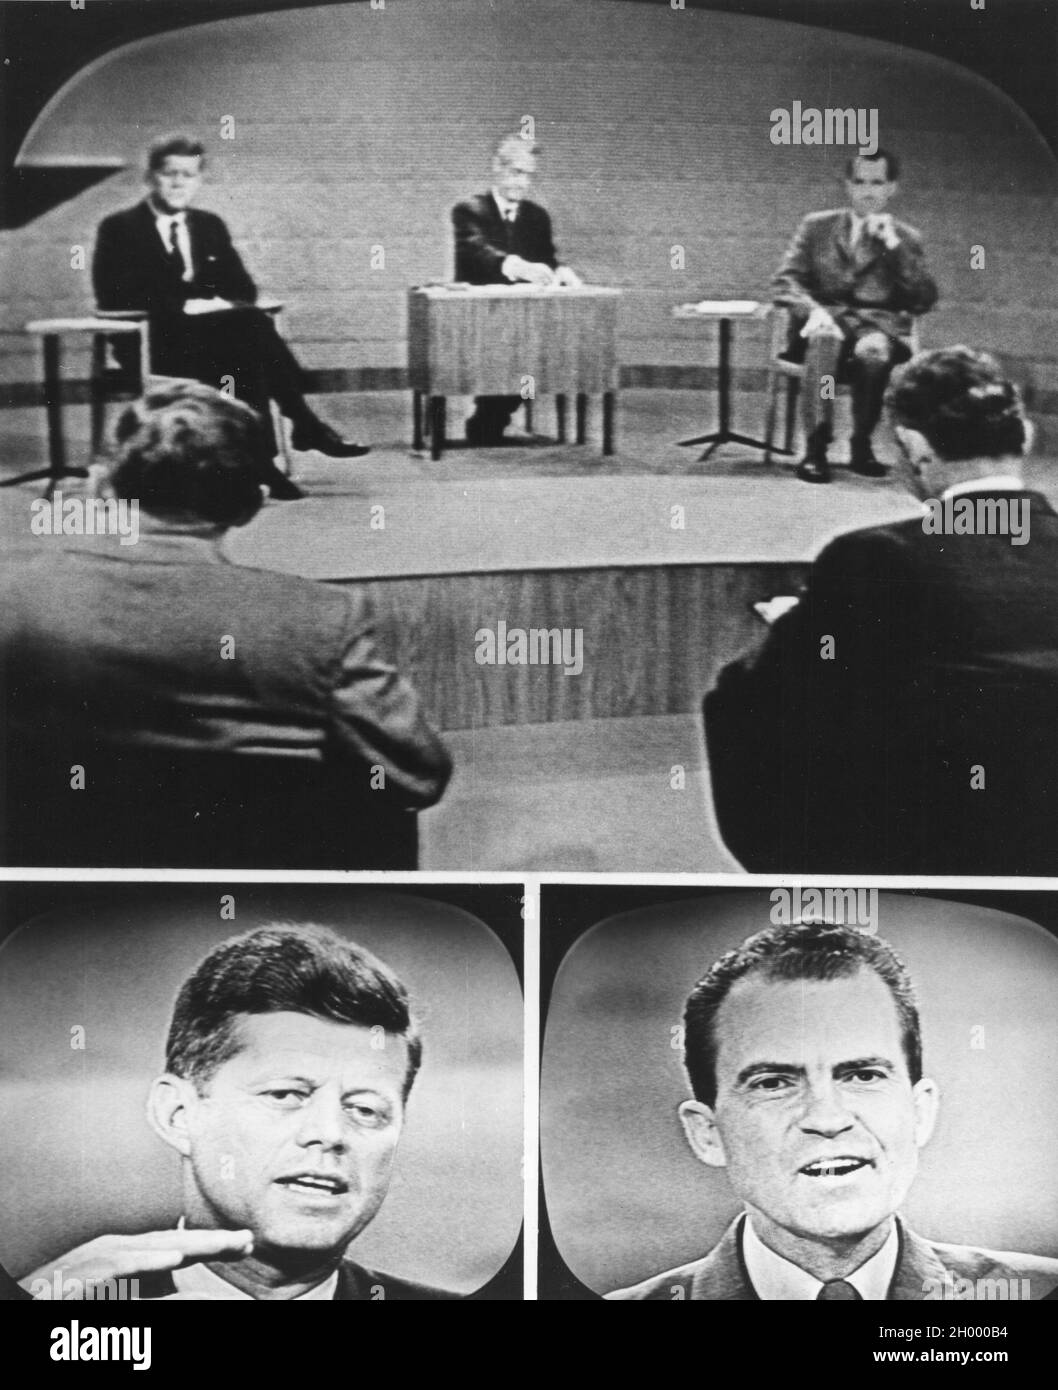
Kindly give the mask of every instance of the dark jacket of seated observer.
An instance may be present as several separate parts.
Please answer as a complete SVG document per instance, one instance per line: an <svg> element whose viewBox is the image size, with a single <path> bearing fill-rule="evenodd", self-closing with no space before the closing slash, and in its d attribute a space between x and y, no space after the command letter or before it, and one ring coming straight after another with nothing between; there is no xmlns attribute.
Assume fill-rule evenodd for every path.
<svg viewBox="0 0 1058 1390"><path fill-rule="evenodd" d="M216 527L168 526L143 515L137 544L122 546L117 537L40 538L38 554L8 567L0 626L0 656L7 725L5 862L390 867L392 855L405 864L414 851L386 845L390 836L415 836L413 811L439 799L451 770L447 751L427 722L417 692L376 651L370 614L359 591L233 565L225 557ZM73 786L80 765L83 787Z"/></svg>
<svg viewBox="0 0 1058 1390"><path fill-rule="evenodd" d="M1056 874L1058 864L1058 516L1042 495L1030 492L1031 539L1014 545L1008 535L926 535L919 519L857 531L834 540L817 558L800 604L776 622L759 650L724 669L704 708L714 800L723 839L745 868L755 871Z"/></svg>

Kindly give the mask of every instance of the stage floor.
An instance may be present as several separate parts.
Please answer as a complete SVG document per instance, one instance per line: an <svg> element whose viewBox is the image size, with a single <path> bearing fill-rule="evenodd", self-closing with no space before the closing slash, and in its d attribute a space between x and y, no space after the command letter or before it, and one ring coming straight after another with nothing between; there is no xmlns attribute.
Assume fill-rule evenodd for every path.
<svg viewBox="0 0 1058 1390"><path fill-rule="evenodd" d="M238 561L330 580L604 566L809 561L831 534L915 514L915 505L896 479L864 480L841 466L842 443L832 451L839 464L829 487L805 485L794 477L794 460L776 460L766 468L760 452L729 444L699 463L700 448L678 448L677 440L712 429L715 405L710 392L628 390L619 396L617 455L603 459L596 441L579 448L538 439L502 449L482 450L453 447L438 463L410 449L410 398L402 392L318 397L318 408L340 429L374 444L367 458L343 462L312 454L297 456L296 477L308 496L302 503L271 504L229 547ZM43 465L46 456L43 410L2 410L0 414L0 479ZM39 495L39 485L0 491L0 514L5 542L16 548L29 542L27 500ZM66 411L71 463L87 456L88 409L72 406ZM749 432L760 432L764 400L751 394L737 400L736 424ZM1034 480L1058 498L1053 468L1038 460L1032 470ZM548 401L537 404L537 430L554 429ZM372 506L385 507L386 530L371 529ZM683 507L684 528L672 527L673 508ZM892 461L893 446L883 439L879 452Z"/></svg>
<svg viewBox="0 0 1058 1390"><path fill-rule="evenodd" d="M706 463L674 441L712 428L713 400L703 392L628 391L620 396L618 454L605 460L593 444L580 448L539 441L497 450L453 449L437 464L399 441L408 428L408 398L397 393L320 399L320 411L347 433L375 442L367 459L346 462L299 456L296 475L309 496L301 503L271 504L229 546L238 561L336 581L367 581L377 594L393 592L395 633L410 625L414 597L431 584L504 586L513 575L582 570L707 575L709 565L747 576L753 567L807 563L835 532L916 514L916 506L894 477L872 483L837 467L832 485L814 488L795 479L792 460L764 466L759 453L728 445ZM715 832L699 706L709 682L705 669L684 703L633 717L573 717L556 710L538 721L479 723L477 716L446 721L457 770L444 800L422 817L421 867L428 870L738 872ZM0 411L0 476L11 476L44 461L43 411ZM398 659L439 709L445 681L464 680L430 625L413 625L412 657ZM29 533L29 503L41 490L32 485L0 491L0 541L11 551L42 544ZM72 462L84 456L87 410L68 411ZM750 396L737 402L738 427L758 432L764 402ZM1058 501L1052 463L1034 459L1029 481ZM706 664L721 657L716 638L687 613ZM592 578L572 575L554 596L594 592ZM440 666L417 671L413 648L424 644ZM668 774L677 763L685 768L685 787L673 791ZM385 530L371 529L372 507L385 507ZM620 685L628 671L628 657L609 675ZM670 524L676 507L683 508L684 528ZM551 426L546 409L538 409L538 428ZM891 462L892 446L883 442L879 452ZM692 639L674 623L681 644ZM649 624L639 643L652 642Z"/></svg>

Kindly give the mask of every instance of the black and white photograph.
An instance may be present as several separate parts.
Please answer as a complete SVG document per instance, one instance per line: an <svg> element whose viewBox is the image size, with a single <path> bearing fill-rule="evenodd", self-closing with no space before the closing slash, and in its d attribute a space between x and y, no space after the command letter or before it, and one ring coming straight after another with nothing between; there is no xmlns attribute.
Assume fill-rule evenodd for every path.
<svg viewBox="0 0 1058 1390"><path fill-rule="evenodd" d="M1058 1190L1053 1163L1058 1127L1054 1017L1058 999L1058 903L1006 893L1000 910L985 892L972 901L855 887L661 891L639 888L543 887L542 937L556 970L542 969L545 998L540 1110L542 1185L551 1239L541 1239L541 1298L602 1296L615 1301L1041 1301L1058 1290Z"/></svg>
<svg viewBox="0 0 1058 1390"><path fill-rule="evenodd" d="M687 1301L725 1305L707 1344L736 1347L736 1375L804 1340L799 1310L780 1311L767 1344L733 1303L861 1302L827 1328L833 1371L854 1381L871 1366L994 1363L1024 1379L1058 1290L1058 959L1058 0L0 0L0 1290L28 1375L197 1374L201 1341L217 1379L360 1373L342 1323L228 1333L221 1302ZM418 1350L437 1379L438 1340L412 1348L388 1338L386 1370Z"/></svg>
<svg viewBox="0 0 1058 1390"><path fill-rule="evenodd" d="M1058 872L1056 496L1054 4L1041 0L419 0L28 3L0 8L8 50L5 226L0 233L0 513L5 555L0 631L7 760L3 862L15 866L473 871L1046 874Z"/></svg>
<svg viewBox="0 0 1058 1390"><path fill-rule="evenodd" d="M522 1028L520 892L502 887L469 891L235 884L34 886L36 899L60 901L18 923L12 899L32 901L30 886L8 887L0 968L0 1017L5 1043L0 1262L28 1300L86 1302L148 1300L368 1301L521 1298Z"/></svg>

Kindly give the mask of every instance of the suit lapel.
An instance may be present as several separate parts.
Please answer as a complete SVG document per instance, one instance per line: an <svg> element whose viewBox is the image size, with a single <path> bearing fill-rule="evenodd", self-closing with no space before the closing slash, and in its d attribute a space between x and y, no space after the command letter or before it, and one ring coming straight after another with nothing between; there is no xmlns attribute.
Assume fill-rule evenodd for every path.
<svg viewBox="0 0 1058 1390"><path fill-rule="evenodd" d="M139 204L138 210L140 219L141 235L152 256L159 264L168 270L170 266L169 260L158 232L154 214L149 202L145 200Z"/></svg>
<svg viewBox="0 0 1058 1390"><path fill-rule="evenodd" d="M894 1275L890 1285L887 1301L924 1301L927 1284L938 1280L942 1285L945 1275L945 1267L933 1247L927 1242L913 1233L898 1220L900 1250Z"/></svg>
<svg viewBox="0 0 1058 1390"><path fill-rule="evenodd" d="M709 1301L760 1301L750 1282L741 1255L741 1233L745 1218L744 1214L730 1225L717 1245L697 1266L692 1280L691 1299Z"/></svg>
<svg viewBox="0 0 1058 1390"><path fill-rule="evenodd" d="M498 237L505 249L510 250L514 227L504 217L491 191L487 194L487 201Z"/></svg>
<svg viewBox="0 0 1058 1390"><path fill-rule="evenodd" d="M842 257L847 261L851 261L854 257L851 240L852 230L852 213L846 209L842 214L837 228L836 241L837 248Z"/></svg>

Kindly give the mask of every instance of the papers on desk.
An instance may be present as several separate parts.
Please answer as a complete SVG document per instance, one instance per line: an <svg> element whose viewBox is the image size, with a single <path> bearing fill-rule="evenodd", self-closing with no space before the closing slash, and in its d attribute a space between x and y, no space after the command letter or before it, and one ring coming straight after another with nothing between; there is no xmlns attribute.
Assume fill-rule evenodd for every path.
<svg viewBox="0 0 1058 1390"><path fill-rule="evenodd" d="M514 297L571 296L581 292L619 293L606 287L582 284L573 286L555 284L539 286L526 281L491 283L479 285L466 282L433 282L414 287L413 292L451 293L465 295L469 297L491 297L497 294Z"/></svg>
<svg viewBox="0 0 1058 1390"><path fill-rule="evenodd" d="M712 317L740 317L754 315L761 307L760 302L748 300L703 300L696 303L690 303L679 306L677 312L690 316L695 314Z"/></svg>

